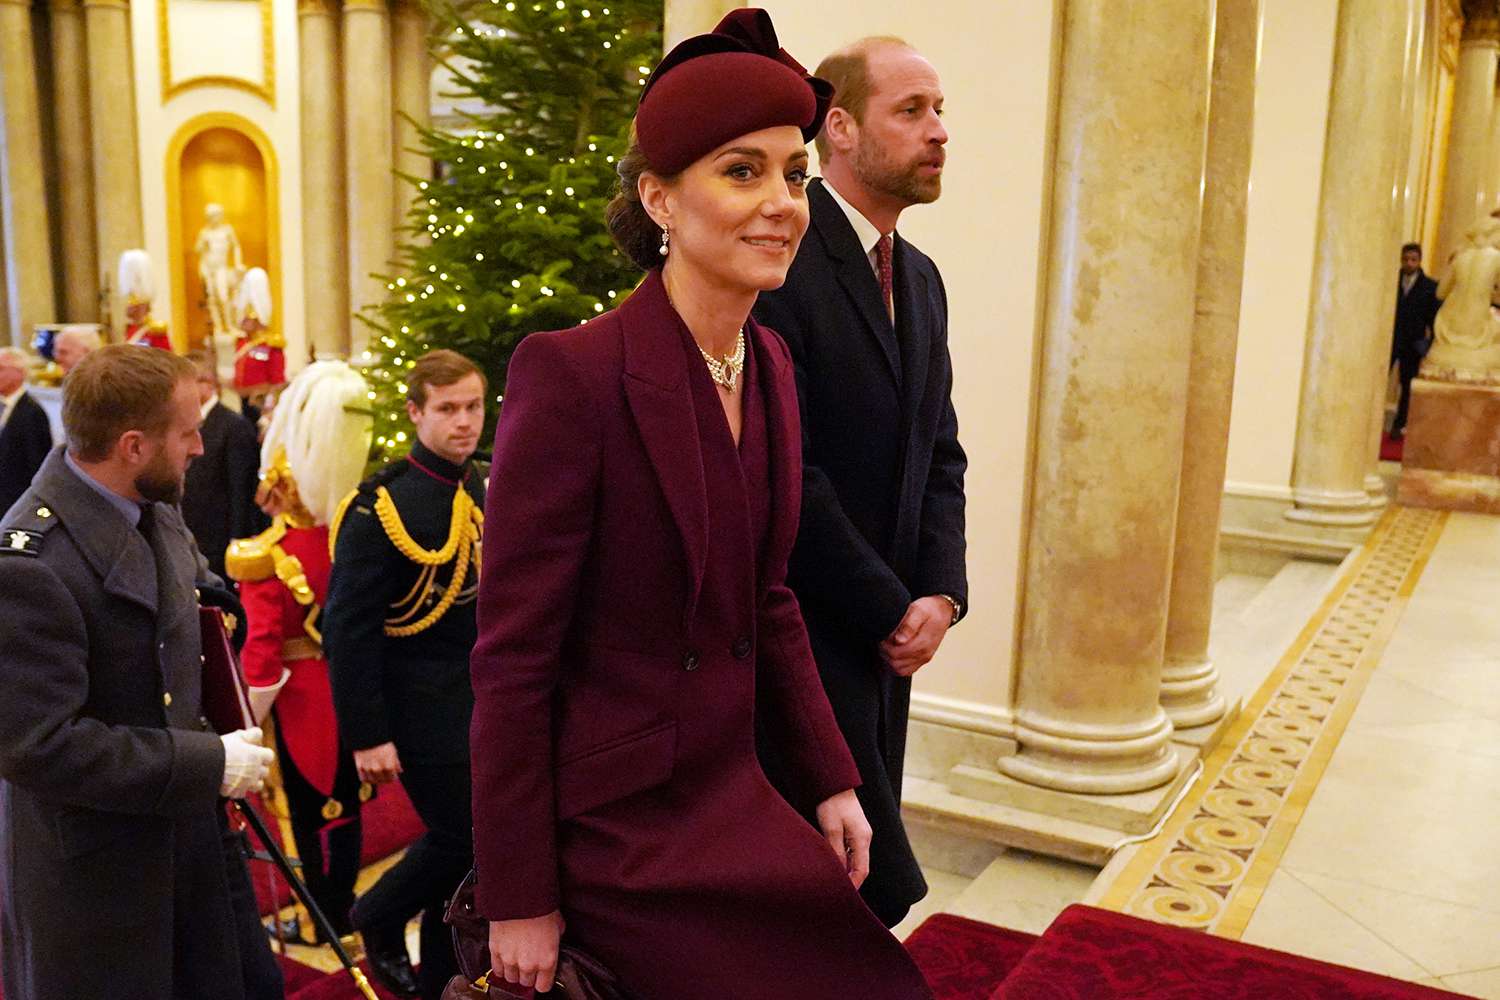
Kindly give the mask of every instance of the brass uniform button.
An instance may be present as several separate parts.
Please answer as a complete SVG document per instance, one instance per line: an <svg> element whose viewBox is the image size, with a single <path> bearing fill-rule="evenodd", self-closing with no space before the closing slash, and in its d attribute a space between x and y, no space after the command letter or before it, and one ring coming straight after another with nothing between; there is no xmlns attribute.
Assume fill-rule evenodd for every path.
<svg viewBox="0 0 1500 1000"><path fill-rule="evenodd" d="M163 702L164 706L170 707L172 703L172 695L168 692L163 693Z"/></svg>
<svg viewBox="0 0 1500 1000"><path fill-rule="evenodd" d="M329 798L325 802L321 810L321 814L324 819L330 821L337 819L343 814L344 808L341 802L333 798Z"/></svg>
<svg viewBox="0 0 1500 1000"><path fill-rule="evenodd" d="M52 513L49 508L45 506L42 506L36 509L36 516L44 519L52 517Z"/></svg>

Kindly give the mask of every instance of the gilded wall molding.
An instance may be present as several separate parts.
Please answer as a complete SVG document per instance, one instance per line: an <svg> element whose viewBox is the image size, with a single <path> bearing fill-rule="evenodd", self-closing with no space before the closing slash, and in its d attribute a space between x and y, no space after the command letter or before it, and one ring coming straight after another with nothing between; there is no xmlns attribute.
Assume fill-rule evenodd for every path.
<svg viewBox="0 0 1500 1000"><path fill-rule="evenodd" d="M1464 21L1461 38L1463 44L1489 44L1500 45L1500 0L1462 0L1461 7Z"/></svg>
<svg viewBox="0 0 1500 1000"><path fill-rule="evenodd" d="M170 17L171 0L157 0L157 15L162 104L166 103L179 94L192 89L217 86L241 89L259 97L275 108L275 58L273 0L259 0L262 49L262 82L224 75L201 75L175 80L172 75ZM98 0L83 0L87 5Z"/></svg>
<svg viewBox="0 0 1500 1000"><path fill-rule="evenodd" d="M1439 0L1436 7L1438 22L1436 34L1439 60L1444 69L1450 74L1456 73L1460 46L1464 24L1464 19L1460 0Z"/></svg>

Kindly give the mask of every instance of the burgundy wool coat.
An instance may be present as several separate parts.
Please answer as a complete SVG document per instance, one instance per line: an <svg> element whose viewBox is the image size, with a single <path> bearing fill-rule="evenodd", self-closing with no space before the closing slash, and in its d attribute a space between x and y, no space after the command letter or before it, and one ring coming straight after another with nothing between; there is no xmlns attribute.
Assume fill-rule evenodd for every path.
<svg viewBox="0 0 1500 1000"><path fill-rule="evenodd" d="M491 919L527 918L561 909L568 938L610 967L637 1000L828 1000L920 1000L931 995L906 952L864 905L826 841L768 784L755 755L757 713L795 759L797 805L808 808L859 781L821 686L797 603L783 581L798 522L801 466L799 417L790 354L777 335L750 322L745 427L737 450L703 364L654 271L620 308L571 331L532 334L515 351L495 443L478 609L479 638L470 663L476 700L471 731L475 840L480 912Z"/></svg>

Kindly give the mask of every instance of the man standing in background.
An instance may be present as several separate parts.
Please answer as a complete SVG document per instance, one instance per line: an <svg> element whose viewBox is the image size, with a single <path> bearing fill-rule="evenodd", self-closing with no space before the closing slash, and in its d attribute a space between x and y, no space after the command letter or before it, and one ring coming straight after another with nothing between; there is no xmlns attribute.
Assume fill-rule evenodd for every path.
<svg viewBox="0 0 1500 1000"><path fill-rule="evenodd" d="M0 518L10 508L27 488L52 447L50 423L44 409L28 394L26 384L27 360L23 351L13 347L0 347Z"/></svg>
<svg viewBox="0 0 1500 1000"><path fill-rule="evenodd" d="M893 927L928 889L901 822L900 805L911 676L931 659L967 606L963 479L967 460L958 442L947 337L947 302L941 278L933 262L895 232L901 211L939 197L947 141L940 81L931 64L900 39L870 37L828 57L815 72L836 89L818 144L823 177L808 185L811 224L784 286L761 294L755 317L786 339L794 359L802 413L804 464L801 527L787 578L801 604L825 689L863 778L857 794L873 829L870 875L860 891L876 915ZM776 746L761 740L762 760L773 783L785 789Z"/></svg>
<svg viewBox="0 0 1500 1000"><path fill-rule="evenodd" d="M1412 380L1416 377L1427 348L1430 344L1431 328L1441 303L1436 296L1438 284L1422 270L1422 247L1417 243L1406 243L1402 249L1390 364L1399 364L1400 398L1391 433L1394 438L1403 437L1409 409Z"/></svg>
<svg viewBox="0 0 1500 1000"><path fill-rule="evenodd" d="M225 553L231 539L253 536L269 523L253 502L257 488L260 450L254 426L244 417L228 408L220 400L219 381L212 359L198 356L194 360L197 393L203 420L201 431L204 452L188 469L182 505L184 519L215 574L225 579Z"/></svg>

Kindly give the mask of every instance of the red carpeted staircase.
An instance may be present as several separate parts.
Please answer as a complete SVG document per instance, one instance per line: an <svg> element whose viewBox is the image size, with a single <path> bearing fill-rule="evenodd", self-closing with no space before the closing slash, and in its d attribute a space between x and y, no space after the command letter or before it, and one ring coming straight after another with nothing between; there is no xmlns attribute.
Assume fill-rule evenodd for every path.
<svg viewBox="0 0 1500 1000"><path fill-rule="evenodd" d="M1065 909L1040 938L942 913L929 918L907 940L906 945L933 987L935 1000L1414 1000L1452 998L1460 995L1087 906L1075 905Z"/></svg>

